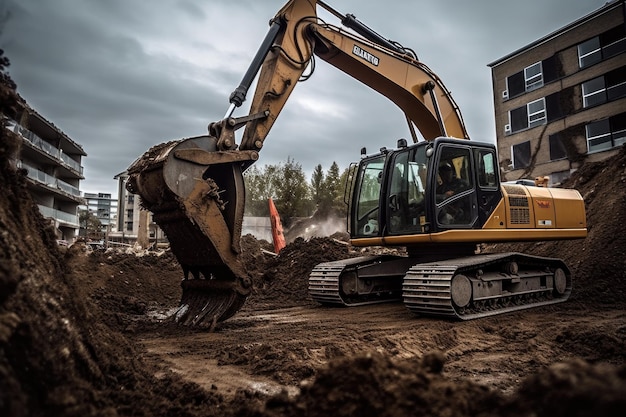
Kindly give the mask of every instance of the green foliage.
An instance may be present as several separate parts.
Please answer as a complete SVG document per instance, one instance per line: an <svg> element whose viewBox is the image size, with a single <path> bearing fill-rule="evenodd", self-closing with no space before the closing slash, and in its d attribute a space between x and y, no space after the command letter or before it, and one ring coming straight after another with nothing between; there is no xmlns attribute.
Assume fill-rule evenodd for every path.
<svg viewBox="0 0 626 417"><path fill-rule="evenodd" d="M246 191L246 197L245 214L249 216L254 216L265 217L269 216L268 199L275 196L274 184L280 181L278 178L279 172L278 166L272 165L266 165L260 168L255 165L245 171L244 176Z"/></svg>
<svg viewBox="0 0 626 417"><path fill-rule="evenodd" d="M324 179L324 175L322 165L318 164L315 168L311 180L311 187L312 199L315 204L319 205L322 199L323 193Z"/></svg>
<svg viewBox="0 0 626 417"><path fill-rule="evenodd" d="M81 236L85 236L91 239L99 239L103 238L103 226L99 219L91 212L88 210L81 210L79 213L79 221Z"/></svg>
<svg viewBox="0 0 626 417"><path fill-rule="evenodd" d="M347 205L344 202L344 192L347 179L347 169L340 174L338 163L333 162L325 175L321 175L321 165L318 165L319 170L314 171L312 182L313 187L318 181L320 185L317 189L315 202L317 206L317 215L324 216L331 214L342 216L346 214Z"/></svg>
<svg viewBox="0 0 626 417"><path fill-rule="evenodd" d="M285 227L289 226L294 217L309 217L314 213L320 216L325 216L331 213L342 217L346 215L347 206L344 202L344 192L348 176L348 168L341 172L335 161L325 174L322 165L318 164L313 171L310 182L306 181L301 165L289 157L286 162L276 165L254 166L248 169L244 174L246 189L246 198L245 215L250 216L259 216L264 217L269 215L268 200L273 199Z"/></svg>
<svg viewBox="0 0 626 417"><path fill-rule="evenodd" d="M273 185L275 193L274 201L284 226L289 227L292 218L306 216L310 205L310 192L301 164L297 163L292 159L288 158L287 162L278 166L278 174L274 179Z"/></svg>
<svg viewBox="0 0 626 417"><path fill-rule="evenodd" d="M254 166L244 173L246 189L246 199L245 214L251 216L269 216L268 198L273 199L284 226L288 226L294 217L306 217L310 215L313 204L311 200L311 190L308 185L301 165L289 157L286 162L278 165L266 165L261 168Z"/></svg>

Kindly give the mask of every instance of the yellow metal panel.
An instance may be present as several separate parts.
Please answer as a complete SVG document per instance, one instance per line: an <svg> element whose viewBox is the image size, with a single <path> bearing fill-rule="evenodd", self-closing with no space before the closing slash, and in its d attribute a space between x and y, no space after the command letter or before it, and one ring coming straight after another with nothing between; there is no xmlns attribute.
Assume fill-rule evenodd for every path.
<svg viewBox="0 0 626 417"><path fill-rule="evenodd" d="M431 242L441 243L464 242L489 243L513 241L544 241L553 240L576 239L586 237L587 232L585 228L574 228L570 229L483 229L453 230L430 234Z"/></svg>
<svg viewBox="0 0 626 417"><path fill-rule="evenodd" d="M385 245L392 246L403 246L408 245L430 243L431 241L431 234L417 234L415 235L391 236L385 236L384 241Z"/></svg>
<svg viewBox="0 0 626 417"><path fill-rule="evenodd" d="M502 198L493 212L487 220L483 226L483 229L505 229L507 220L505 203Z"/></svg>
<svg viewBox="0 0 626 417"><path fill-rule="evenodd" d="M563 228L586 228L586 218L584 200L578 191L573 189L563 189L555 188L551 190L553 196L556 215L556 227Z"/></svg>
<svg viewBox="0 0 626 417"><path fill-rule="evenodd" d="M552 195L550 188L538 187L528 187L527 190L532 198L532 204L535 220L534 227L542 229L543 228L556 228L555 209Z"/></svg>
<svg viewBox="0 0 626 417"><path fill-rule="evenodd" d="M383 239L378 237L379 238L363 238L351 239L350 242L353 246L361 247L370 246L382 246L383 244Z"/></svg>
<svg viewBox="0 0 626 417"><path fill-rule="evenodd" d="M507 218L506 225L507 229L534 228L535 221L534 210L531 197L528 192L527 187L520 185L503 184L501 188L502 192L503 192Z"/></svg>

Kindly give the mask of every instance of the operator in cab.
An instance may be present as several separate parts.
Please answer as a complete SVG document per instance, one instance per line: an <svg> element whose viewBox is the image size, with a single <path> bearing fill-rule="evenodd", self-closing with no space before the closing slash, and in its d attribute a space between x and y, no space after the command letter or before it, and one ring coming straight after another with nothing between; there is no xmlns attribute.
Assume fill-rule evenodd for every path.
<svg viewBox="0 0 626 417"><path fill-rule="evenodd" d="M439 171L439 176L441 180L437 188L437 198L439 202L443 201L452 196L467 189L468 185L466 182L456 176L454 169L450 163L445 162L440 164Z"/></svg>

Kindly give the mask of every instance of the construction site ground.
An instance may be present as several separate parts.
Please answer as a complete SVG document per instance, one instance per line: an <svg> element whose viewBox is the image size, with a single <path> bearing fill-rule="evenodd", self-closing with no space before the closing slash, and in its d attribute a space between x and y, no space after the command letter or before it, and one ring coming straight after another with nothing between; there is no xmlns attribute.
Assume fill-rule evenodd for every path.
<svg viewBox="0 0 626 417"><path fill-rule="evenodd" d="M210 330L177 326L168 319L179 302L181 270L171 252L91 251L79 242L67 249L59 248L52 231L27 193L25 175L9 163L16 146L8 136L0 149L0 180L3 192L0 212L0 415L127 416L394 416L417 415L446 416L620 416L626 405L626 239L623 222L626 217L626 150L606 162L584 165L567 185L582 191L588 212L589 236L584 240L484 246L482 251L516 251L563 258L575 274L573 296L566 303L466 322L420 317L410 313L400 302L349 308L324 307L313 302L306 292L308 273L318 263L362 254L346 243L344 234L293 240L276 256L271 255L272 246L249 235L242 238L246 266L254 278L255 288L241 312Z"/></svg>

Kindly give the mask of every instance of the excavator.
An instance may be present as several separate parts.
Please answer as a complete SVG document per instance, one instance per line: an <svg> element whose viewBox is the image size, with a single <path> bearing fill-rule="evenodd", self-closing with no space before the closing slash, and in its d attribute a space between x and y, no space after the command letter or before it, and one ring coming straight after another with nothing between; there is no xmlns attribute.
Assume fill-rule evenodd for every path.
<svg viewBox="0 0 626 417"><path fill-rule="evenodd" d="M154 221L163 229L183 270L181 303L174 319L183 325L211 326L232 316L241 308L254 285L242 262L240 242L245 200L244 171L258 160L264 142L298 81L311 77L317 57L391 100L405 116L412 142L399 138L395 149L382 148L370 156L364 148L359 162L353 166L348 195L350 243L356 247L380 246L406 248L405 255L364 256L316 265L309 277L309 295L320 304L351 306L400 300L415 314L466 320L565 301L572 290L572 273L562 260L517 253L480 253L478 245L492 242L537 241L584 238L587 232L584 202L577 190L502 183L495 145L470 140L458 106L438 76L418 59L414 51L377 33L350 14L344 15L320 0L289 0L270 21L269 30L236 90L231 93L225 117L208 125L208 134L159 144L148 150L128 167L128 191L140 195L142 206L152 212ZM258 79L249 111L246 116L234 117L234 110L242 105L254 80ZM328 24L318 14L319 6L341 22L340 26ZM234 132L243 127L239 141Z"/></svg>

